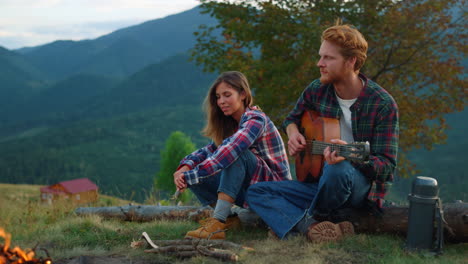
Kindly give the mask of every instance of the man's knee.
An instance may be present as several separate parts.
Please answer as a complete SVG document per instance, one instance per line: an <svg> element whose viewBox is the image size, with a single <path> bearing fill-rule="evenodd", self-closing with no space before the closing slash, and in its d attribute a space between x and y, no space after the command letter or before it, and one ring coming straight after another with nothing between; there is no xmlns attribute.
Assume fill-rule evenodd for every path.
<svg viewBox="0 0 468 264"><path fill-rule="evenodd" d="M257 183L252 185L251 184L247 190L247 196L253 195L266 193L269 188L268 186L268 182L259 182Z"/></svg>
<svg viewBox="0 0 468 264"><path fill-rule="evenodd" d="M322 176L324 183L328 183L332 184L342 182L347 182L350 180L350 176L352 172L354 169L350 163L349 165L349 162L344 161L333 165L328 165L324 168L324 172Z"/></svg>

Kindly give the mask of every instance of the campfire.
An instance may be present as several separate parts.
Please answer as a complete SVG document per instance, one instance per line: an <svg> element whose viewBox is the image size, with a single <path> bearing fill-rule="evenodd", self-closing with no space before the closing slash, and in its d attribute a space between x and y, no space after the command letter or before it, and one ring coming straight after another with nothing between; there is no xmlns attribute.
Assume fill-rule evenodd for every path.
<svg viewBox="0 0 468 264"><path fill-rule="evenodd" d="M42 257L38 259L34 258L35 254L35 249L22 250L22 249L18 247L10 248L11 239L11 235L3 230L5 229L0 228L0 237L4 237L4 245L0 244L0 264L53 264L48 254L47 250L43 249L46 254L47 254L47 258L43 259Z"/></svg>

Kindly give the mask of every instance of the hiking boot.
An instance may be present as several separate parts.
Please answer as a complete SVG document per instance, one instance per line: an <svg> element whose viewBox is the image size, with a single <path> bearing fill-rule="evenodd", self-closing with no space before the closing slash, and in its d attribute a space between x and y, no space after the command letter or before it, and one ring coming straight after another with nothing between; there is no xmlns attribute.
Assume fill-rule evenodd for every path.
<svg viewBox="0 0 468 264"><path fill-rule="evenodd" d="M310 241L314 243L331 242L335 242L341 240L345 236L354 234L354 228L351 222L345 221L338 224L333 223L328 221L321 222L315 223L310 226L308 231L307 236Z"/></svg>
<svg viewBox="0 0 468 264"><path fill-rule="evenodd" d="M228 216L225 223L226 225L226 229L239 229L241 226L241 222L240 218L236 215L231 215L233 216ZM212 218L205 218L207 219L203 219L198 222L200 225L204 225L205 222L211 219Z"/></svg>
<svg viewBox="0 0 468 264"><path fill-rule="evenodd" d="M201 222L201 227L195 230L187 232L187 233L184 238L193 239L210 239L212 240L225 239L225 229L227 228L225 223L220 222L218 219L214 218L209 218L202 221Z"/></svg>
<svg viewBox="0 0 468 264"><path fill-rule="evenodd" d="M354 227L352 223L348 221L345 221L338 223L338 227L339 226L342 233L344 237L348 236L353 235L355 234Z"/></svg>

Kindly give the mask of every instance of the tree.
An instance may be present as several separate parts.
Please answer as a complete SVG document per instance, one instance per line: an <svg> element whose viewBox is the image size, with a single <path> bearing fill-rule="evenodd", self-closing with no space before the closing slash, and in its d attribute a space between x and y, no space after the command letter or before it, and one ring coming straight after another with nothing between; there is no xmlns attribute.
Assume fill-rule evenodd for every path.
<svg viewBox="0 0 468 264"><path fill-rule="evenodd" d="M214 1L202 0L202 11L218 19L219 25L209 27L204 25L196 32L197 42L192 51L192 59L203 66L205 71L239 70L247 75L255 95L255 99L272 118L275 123L280 124L306 86L320 75L316 66L321 32L339 19L358 28L369 42L368 59L361 71L391 93L398 103L400 110L400 153L399 162L400 176L415 172L404 153L415 148L431 149L434 144L444 143L446 136L445 114L463 110L466 104L466 72L463 62L467 53L466 0L418 0L406 1L384 0L337 0L331 1L309 0L282 0Z"/></svg>
<svg viewBox="0 0 468 264"><path fill-rule="evenodd" d="M156 190L161 190L166 193L173 194L176 189L175 185L173 181L173 174L176 170L180 162L184 157L192 152L196 149L190 138L183 133L184 132L176 131L170 135L165 144L165 148L161 152L161 163L159 172L157 173L154 181L154 185ZM184 192L181 196L181 200L185 202L191 199L189 192Z"/></svg>

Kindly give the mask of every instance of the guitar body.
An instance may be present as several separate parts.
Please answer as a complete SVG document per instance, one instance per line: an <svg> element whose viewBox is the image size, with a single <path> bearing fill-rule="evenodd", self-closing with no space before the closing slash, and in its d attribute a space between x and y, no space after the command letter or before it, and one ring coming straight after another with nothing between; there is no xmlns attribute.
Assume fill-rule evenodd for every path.
<svg viewBox="0 0 468 264"><path fill-rule="evenodd" d="M301 126L298 130L303 134L307 141L321 141L329 143L331 139L340 139L340 125L338 119L322 117L315 111L310 110L304 112L301 118ZM321 175L324 163L324 158L322 154L314 154L310 151L308 146L307 149L296 155L295 163L297 180L303 182L318 182Z"/></svg>

